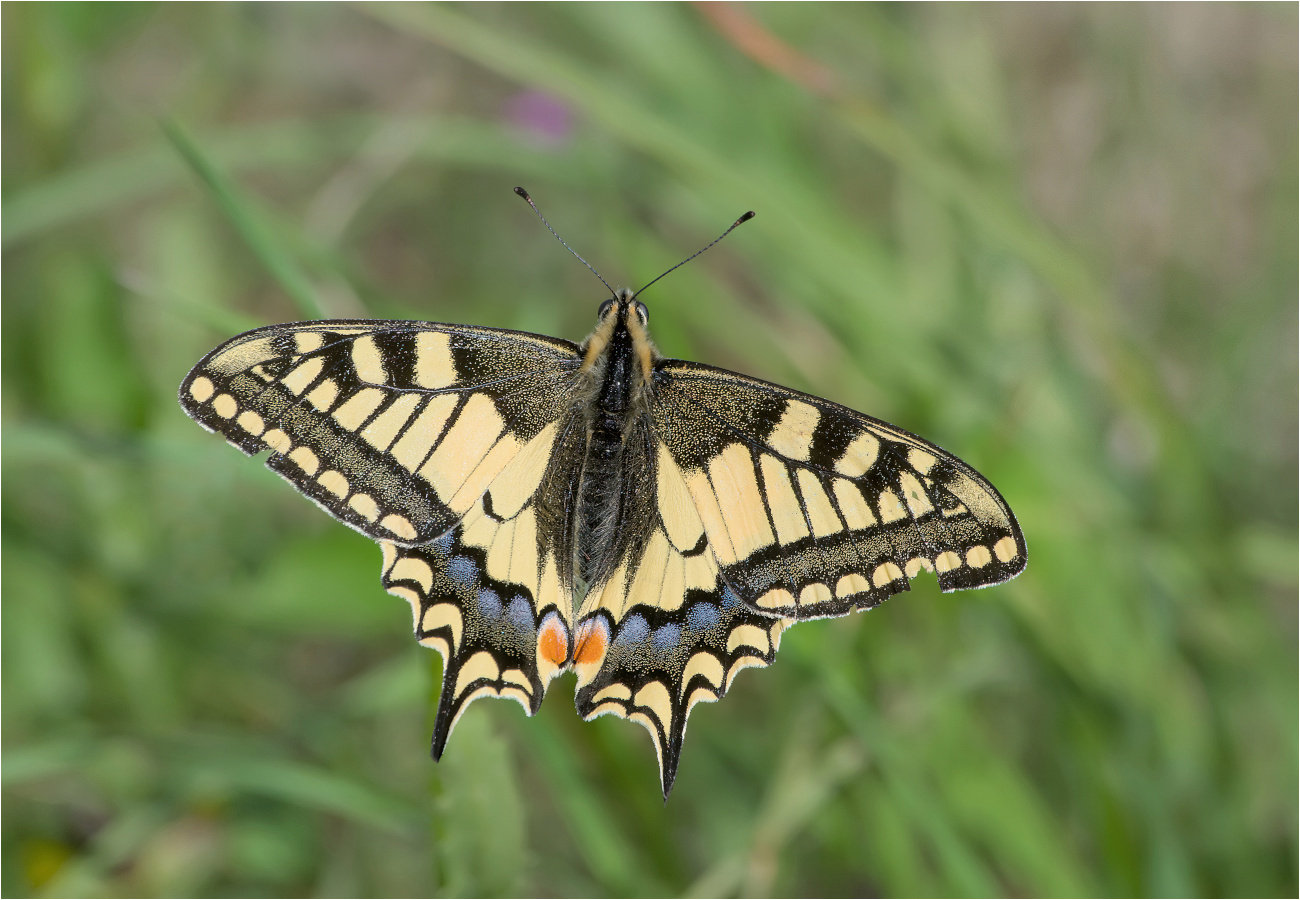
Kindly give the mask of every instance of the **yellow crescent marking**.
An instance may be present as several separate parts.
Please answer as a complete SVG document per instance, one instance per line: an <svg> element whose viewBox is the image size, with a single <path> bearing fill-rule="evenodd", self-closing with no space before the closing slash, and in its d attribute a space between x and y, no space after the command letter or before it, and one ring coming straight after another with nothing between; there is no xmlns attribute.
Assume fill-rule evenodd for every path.
<svg viewBox="0 0 1300 900"><path fill-rule="evenodd" d="M486 679L492 681L498 680L500 673L500 669L491 654L486 651L479 651L471 656L461 668L458 674L453 695L458 696L470 685L481 679Z"/></svg>
<svg viewBox="0 0 1300 900"><path fill-rule="evenodd" d="M873 573L872 577L874 584L877 588L882 587L891 582L903 577L902 571L892 562L887 562L878 566Z"/></svg>
<svg viewBox="0 0 1300 900"><path fill-rule="evenodd" d="M453 645L459 648L463 630L463 617L461 611L455 606L449 603L441 603L430 606L425 612L421 622L421 630L427 632L446 627L452 632Z"/></svg>
<svg viewBox="0 0 1300 900"><path fill-rule="evenodd" d="M869 592L872 586L866 578L856 573L851 573L840 578L836 584L835 593L837 597L842 598L861 593Z"/></svg>

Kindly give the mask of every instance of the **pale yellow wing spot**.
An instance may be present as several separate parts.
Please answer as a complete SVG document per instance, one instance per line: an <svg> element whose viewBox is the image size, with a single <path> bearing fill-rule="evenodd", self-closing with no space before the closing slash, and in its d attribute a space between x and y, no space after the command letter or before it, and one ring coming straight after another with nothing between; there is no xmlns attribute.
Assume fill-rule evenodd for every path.
<svg viewBox="0 0 1300 900"><path fill-rule="evenodd" d="M250 434L256 436L260 436L266 427L261 416L251 410L247 410L239 414L236 421L241 428Z"/></svg>
<svg viewBox="0 0 1300 900"><path fill-rule="evenodd" d="M324 345L324 336L318 332L306 331L301 331L293 335L296 350L298 354L306 354L319 349Z"/></svg>
<svg viewBox="0 0 1300 900"><path fill-rule="evenodd" d="M635 706L650 710L662 725L665 731L669 731L672 723L672 702L671 695L666 686L660 681L651 681L637 691L632 701Z"/></svg>
<svg viewBox="0 0 1300 900"><path fill-rule="evenodd" d="M388 514L379 522L380 526L386 529L391 533L405 540L413 540L419 535L410 520L403 516L396 514Z"/></svg>
<svg viewBox="0 0 1300 900"><path fill-rule="evenodd" d="M933 510L933 505L925 491L915 477L909 472L903 471L899 473L900 486L904 494L904 499L912 515L918 517Z"/></svg>
<svg viewBox="0 0 1300 900"><path fill-rule="evenodd" d="M458 674L453 694L457 696L464 692L467 687L477 680L484 679L494 681L499 679L500 671L497 663L491 654L486 651L479 651L471 656L463 665Z"/></svg>
<svg viewBox="0 0 1300 900"><path fill-rule="evenodd" d="M319 469L319 461L316 455L311 449L304 446L299 446L291 451L286 458L293 462L309 476L314 476Z"/></svg>
<svg viewBox="0 0 1300 900"><path fill-rule="evenodd" d="M781 418L768 436L767 445L777 453L794 460L808 461L813 434L821 416L817 408L798 400L788 400Z"/></svg>
<svg viewBox="0 0 1300 900"><path fill-rule="evenodd" d="M814 583L804 587L800 593L798 600L798 605L814 605L824 603L830 601L833 597L831 591L827 585L820 583Z"/></svg>
<svg viewBox="0 0 1300 900"><path fill-rule="evenodd" d="M838 581L835 588L835 594L837 598L843 598L860 593L870 592L872 585L866 578L857 573L851 573L841 577Z"/></svg>
<svg viewBox="0 0 1300 900"><path fill-rule="evenodd" d="M412 473L416 471L424 461L441 434L448 418L456 406L458 399L455 394L444 394L432 397L389 451L399 464Z"/></svg>
<svg viewBox="0 0 1300 900"><path fill-rule="evenodd" d="M229 394L220 394L212 402L213 408L216 413L223 418L229 419L235 416L238 409L238 404L234 397Z"/></svg>
<svg viewBox="0 0 1300 900"><path fill-rule="evenodd" d="M377 450L385 450L391 446L423 400L420 394L404 394L393 400L391 404L371 420L361 431L362 438Z"/></svg>
<svg viewBox="0 0 1300 900"><path fill-rule="evenodd" d="M806 537L810 534L804 514L791 484L788 468L774 456L764 454L760 461L765 493L780 544L787 545Z"/></svg>
<svg viewBox="0 0 1300 900"><path fill-rule="evenodd" d="M359 493L351 497L348 502L349 506L368 521L373 522L377 521L379 516L379 509L377 504L374 499L369 494Z"/></svg>
<svg viewBox="0 0 1300 900"><path fill-rule="evenodd" d="M843 526L820 482L810 470L799 469L797 475L800 491L803 497L804 505L813 534L817 539L843 531Z"/></svg>
<svg viewBox="0 0 1300 900"><path fill-rule="evenodd" d="M417 385L430 389L440 389L453 385L457 379L457 373L450 347L450 336L444 332L422 331L417 334L415 342L415 353L414 380Z"/></svg>
<svg viewBox="0 0 1300 900"><path fill-rule="evenodd" d="M903 573L895 563L891 562L887 562L880 565L874 570L872 578L873 582L878 589L893 581L904 577Z"/></svg>
<svg viewBox="0 0 1300 900"><path fill-rule="evenodd" d="M709 474L728 535L731 539L731 545L739 558L744 558L775 541L759 489L750 451L744 444L733 443L710 461Z"/></svg>
<svg viewBox="0 0 1300 900"><path fill-rule="evenodd" d="M961 558L955 553L951 551L945 551L936 557L934 563L936 572L943 573L960 567L962 564Z"/></svg>
<svg viewBox="0 0 1300 900"><path fill-rule="evenodd" d="M450 603L438 603L430 606L424 613L420 626L423 631L432 631L442 628L448 628L452 633L453 646L459 649L464 627L462 613L458 607Z"/></svg>
<svg viewBox="0 0 1300 900"><path fill-rule="evenodd" d="M191 382L189 390L192 398L198 402L203 403L213 396L215 392L215 387L212 381L207 378L202 376L198 376Z"/></svg>
<svg viewBox="0 0 1300 900"><path fill-rule="evenodd" d="M672 459L665 445L660 443L658 447L657 474L657 495L659 515L669 539L676 548L683 551L692 549L698 542L705 528L680 469Z"/></svg>
<svg viewBox="0 0 1300 900"><path fill-rule="evenodd" d="M793 607L796 603L796 599L790 591L783 588L772 588L758 598L757 605L762 608L786 608Z"/></svg>
<svg viewBox="0 0 1300 900"><path fill-rule="evenodd" d="M324 366L324 359L320 357L315 357L305 361L296 367L280 381L285 388L296 395L301 395L304 390L315 381L322 371Z"/></svg>
<svg viewBox="0 0 1300 900"><path fill-rule="evenodd" d="M336 470L327 470L317 477L318 483L339 498L343 499L349 494L349 480L341 473Z"/></svg>
<svg viewBox="0 0 1300 900"><path fill-rule="evenodd" d="M429 566L423 561L415 557L403 556L395 562L390 573L390 579L395 580L408 580L417 582L426 594L431 590L433 581L433 573Z"/></svg>
<svg viewBox="0 0 1300 900"><path fill-rule="evenodd" d="M987 547L983 545L977 545L970 548L966 554L966 564L972 568L982 568L992 561L992 555Z"/></svg>
<svg viewBox="0 0 1300 900"><path fill-rule="evenodd" d="M1019 552L1014 538L1008 536L1000 539L994 546L994 553L1000 562L1007 563L1016 558Z"/></svg>
<svg viewBox="0 0 1300 900"><path fill-rule="evenodd" d="M906 574L909 578L913 578L917 576L922 569L933 572L934 568L933 564L929 559L922 557L914 557L908 561L905 567Z"/></svg>
<svg viewBox="0 0 1300 900"><path fill-rule="evenodd" d="M725 673L722 663L712 653L700 651L694 654L689 661L683 672L681 683L681 692L683 696L692 679L697 675L703 675L705 679L715 690L723 684Z"/></svg>
<svg viewBox="0 0 1300 900"><path fill-rule="evenodd" d="M734 628L729 635L727 645L728 652L734 652L740 647L744 646L753 648L763 655L767 655L771 649L771 645L767 632L757 626L749 624L743 624Z"/></svg>
<svg viewBox="0 0 1300 900"><path fill-rule="evenodd" d="M334 411L332 415L336 422L348 431L357 431L362 425L382 404L387 394L379 388L365 387L356 392Z"/></svg>
<svg viewBox="0 0 1300 900"><path fill-rule="evenodd" d="M879 440L872 434L864 432L851 442L835 465L836 471L849 478L856 478L866 473L876 462L880 447Z"/></svg>
<svg viewBox="0 0 1300 900"><path fill-rule="evenodd" d="M611 699L618 700L630 700L632 696L632 692L627 685L620 683L614 683L604 688L593 696L593 702L598 703Z"/></svg>
<svg viewBox="0 0 1300 900"><path fill-rule="evenodd" d="M307 394L305 399L321 412L328 412L337 400L339 393L338 384L332 379L326 379L321 382Z"/></svg>
<svg viewBox="0 0 1300 900"><path fill-rule="evenodd" d="M879 494L879 502L880 519L885 525L905 518L907 513L896 494L892 490L886 489Z"/></svg>
<svg viewBox="0 0 1300 900"><path fill-rule="evenodd" d="M371 384L382 385L387 383L388 377L383 362L383 357L373 336L363 335L352 341L351 350L351 359L358 378L363 382Z"/></svg>
<svg viewBox="0 0 1300 900"><path fill-rule="evenodd" d="M913 447L908 452L908 464L923 476L928 475L930 470L936 462L936 457L932 454L921 449Z"/></svg>
<svg viewBox="0 0 1300 900"><path fill-rule="evenodd" d="M292 442L286 433L279 429L274 428L265 432L262 436L263 441L274 451L282 455L288 453L292 446Z"/></svg>

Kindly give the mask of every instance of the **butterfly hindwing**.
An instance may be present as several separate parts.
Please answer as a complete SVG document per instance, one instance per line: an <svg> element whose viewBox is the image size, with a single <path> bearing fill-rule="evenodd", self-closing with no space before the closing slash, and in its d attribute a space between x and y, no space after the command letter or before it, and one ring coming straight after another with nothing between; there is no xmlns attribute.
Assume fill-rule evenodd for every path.
<svg viewBox="0 0 1300 900"><path fill-rule="evenodd" d="M1022 571L1026 561L1025 541L1013 515L994 487L958 458L907 432L825 400L712 367L672 360L661 367L654 408L655 426L685 482L725 578L752 609L797 619L841 615L853 609L870 607L909 587L908 580L923 569L935 572L943 591L999 584Z"/></svg>
<svg viewBox="0 0 1300 900"><path fill-rule="evenodd" d="M267 465L344 523L377 540L417 546L443 535L465 514L488 482L522 451L538 449L533 440L564 411L564 386L579 362L574 345L564 341L504 330L400 321L340 320L265 327L236 337L207 355L182 382L179 399L188 414L250 455L270 449Z"/></svg>

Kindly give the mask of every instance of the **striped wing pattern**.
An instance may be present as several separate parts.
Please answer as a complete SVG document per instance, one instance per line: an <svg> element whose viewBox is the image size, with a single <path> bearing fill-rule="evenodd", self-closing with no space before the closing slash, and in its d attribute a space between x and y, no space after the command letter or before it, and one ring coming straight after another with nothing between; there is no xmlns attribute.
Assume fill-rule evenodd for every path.
<svg viewBox="0 0 1300 900"><path fill-rule="evenodd" d="M577 709L586 720L610 713L640 723L650 732L657 753L665 797L675 778L689 713L697 703L720 700L740 670L772 663L783 631L793 620L747 606L728 583L678 467L672 462L663 442L649 431L637 456L637 496L645 510L630 508L627 513L640 537L607 580L590 588L580 610L579 642L588 634L607 649L597 666L576 666L579 678Z"/></svg>
<svg viewBox="0 0 1300 900"><path fill-rule="evenodd" d="M994 487L961 461L916 436L825 400L712 367L672 360L659 362L645 421L631 423L625 436L619 528L623 551L612 571L584 591L575 582L576 507L588 443L578 386L579 348L566 341L504 330L401 321L339 320L266 327L234 338L207 355L181 384L180 402L190 416L250 455L270 451L265 464L344 523L381 543L384 587L411 605L417 639L444 656L443 687L432 741L436 758L466 705L481 696L510 697L534 714L552 677L570 667L577 673L577 710L586 719L610 713L643 724L654 739L665 797L674 781L689 713L697 703L720 700L742 668L770 665L789 623L877 606L922 570L935 572L944 591L998 584L1021 572L1026 562L1025 541L1011 512Z"/></svg>
<svg viewBox="0 0 1300 900"><path fill-rule="evenodd" d="M1027 560L1025 541L1014 516L996 489L964 462L917 436L826 400L708 366L674 361L665 366L653 411L656 429L687 487L725 581L751 610L798 620L839 615L877 605L892 594L909 589L909 580L923 570L934 572L944 592L1000 584L1022 571Z"/></svg>
<svg viewBox="0 0 1300 900"><path fill-rule="evenodd" d="M264 327L234 338L207 355L182 382L179 401L189 415L249 455L271 450L267 465L341 521L375 540L420 545L442 536L467 513L486 487L525 447L545 460L550 447L538 447L535 439L565 412L564 391L578 361L574 344L510 331L425 323L343 320Z"/></svg>

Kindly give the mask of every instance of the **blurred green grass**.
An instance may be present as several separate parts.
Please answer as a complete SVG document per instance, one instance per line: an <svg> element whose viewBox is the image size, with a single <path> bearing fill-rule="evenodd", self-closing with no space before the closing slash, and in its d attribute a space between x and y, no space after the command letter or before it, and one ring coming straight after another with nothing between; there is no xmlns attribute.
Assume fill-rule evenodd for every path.
<svg viewBox="0 0 1300 900"><path fill-rule="evenodd" d="M65 4L4 5L3 593L3 892L7 895L779 894L1292 895L1297 894L1296 9L1285 6L1068 7L568 4L479 6ZM436 767L424 754L439 675L436 657L410 640L406 607L379 589L377 549L183 417L174 400L180 377L211 346L246 327L315 314L463 321L581 338L603 293L509 191L525 183L564 236L614 283L644 283L753 207L760 218L647 294L660 348L822 394L929 436L985 471L1016 508L1032 549L1027 574L996 590L943 596L930 581L869 615L795 627L772 670L742 675L724 703L697 711L671 802L661 805L650 743L635 725L577 720L562 680L534 721L512 704L474 704Z"/></svg>

